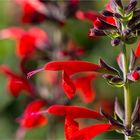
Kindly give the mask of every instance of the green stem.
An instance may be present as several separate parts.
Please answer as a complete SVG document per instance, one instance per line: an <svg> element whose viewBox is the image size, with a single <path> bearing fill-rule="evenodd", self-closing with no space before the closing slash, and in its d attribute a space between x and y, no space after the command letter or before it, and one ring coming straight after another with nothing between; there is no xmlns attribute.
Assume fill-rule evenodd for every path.
<svg viewBox="0 0 140 140"><path fill-rule="evenodd" d="M128 80L127 79L128 67L127 56L126 47L124 43L122 46L122 50L123 66L123 78L125 83L123 89L124 87L124 99L125 115L125 119L124 123L125 127L126 130L130 130L131 128L131 99L130 88L130 84ZM131 140L131 138L127 136L125 136L125 140Z"/></svg>

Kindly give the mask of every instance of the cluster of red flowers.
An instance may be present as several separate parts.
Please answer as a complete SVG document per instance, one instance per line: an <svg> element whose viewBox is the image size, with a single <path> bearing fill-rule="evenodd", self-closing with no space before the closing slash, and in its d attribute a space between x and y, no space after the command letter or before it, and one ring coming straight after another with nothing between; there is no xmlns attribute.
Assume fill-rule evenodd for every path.
<svg viewBox="0 0 140 140"><path fill-rule="evenodd" d="M29 77L33 74L42 70L47 70L62 71L62 86L67 97L71 100L74 96L76 91L78 92L83 102L87 103L91 103L95 98L95 91L92 86L92 81L99 76L95 73L90 72L100 69L99 65L87 62L81 61L75 61L75 59L79 59L80 56L84 54L85 50L83 48L77 47L77 45L74 41L68 40L67 43L67 48L62 48L56 51L52 48L52 44L47 33L42 29L36 26L34 26L26 30L20 27L12 27L0 30L0 39L11 39L16 41L16 55L19 59L20 63L20 70L21 74L17 74L11 70L8 66L4 65L5 64L0 65L0 73L5 75L8 79L7 84L7 88L10 94L14 97L18 97L23 91L32 98L36 98L32 102L28 104L22 116L16 119L20 124L20 128L28 129L45 125L48 121L47 117L39 113L45 106L50 104L50 103L43 99L39 99L38 92L36 89L35 85L32 81L27 79L26 74L30 69L26 69L26 63L31 60L41 59L45 59L45 61L49 61L54 59L49 56L47 51L49 51L50 55L54 52L59 55L62 59L66 59L68 61L55 61L47 63L42 69L29 73L28 76ZM45 1L37 0L33 1L27 0L16 0L15 2L21 6L21 12L22 16L20 21L25 24L38 24L49 20L53 23L57 23L61 27L65 25L67 21L66 19L70 17L76 18L80 11L78 11L78 0L72 0L64 2L64 7L53 1ZM78 124L74 119L81 118L93 118L97 119L102 117L99 113L85 108L73 106L61 106L51 106L47 111L48 113L62 116L66 117L65 126L66 139L72 139L83 138L88 139L93 137L111 128L111 125L107 124L95 125L88 127L84 130L79 130ZM74 76L75 74L81 72L87 72L80 75ZM98 130L93 133L92 132L95 126ZM92 130L90 133L90 136L87 137L89 129ZM61 85L58 81L56 86L56 87ZM52 100L51 104L57 103ZM51 82L52 80L45 78ZM78 112L78 115L74 114ZM57 79L56 75L54 75ZM63 93L61 96L63 97Z"/></svg>
<svg viewBox="0 0 140 140"><path fill-rule="evenodd" d="M68 100L74 98L76 92L78 92L81 98L84 103L91 103L95 98L96 94L95 90L92 85L93 80L98 77L100 73L105 74L104 77L114 82L122 80L118 75L118 71L107 64L102 60L100 60L100 64L96 64L85 61L75 60L80 58L80 56L84 54L86 50L77 46L75 42L70 40L67 41L67 48L60 48L60 50L56 49L53 44L50 40L49 35L42 29L36 26L34 26L27 30L27 31L20 27L12 27L0 30L0 39L13 39L16 43L16 54L19 59L21 66L20 68L21 74L17 74L11 70L8 66L4 65L0 65L0 73L5 75L8 79L7 83L7 87L12 96L15 97L19 96L22 91L25 91L26 94L37 100L34 100L28 104L22 116L16 120L20 123L20 127L27 129L41 126L46 125L48 121L48 117L45 116L44 113L49 114L60 116L65 116L65 121L64 128L66 140L90 140L96 136L100 134L109 130L113 130L117 127L124 127L107 114L104 110L99 113L93 110L82 107L77 106L59 105L53 105L58 102L53 100L50 103L48 98L47 102L45 99L39 99L38 90L37 91L34 83L26 78L28 78L37 73L44 70L47 71L62 71L62 87L61 92L64 92L68 98ZM62 7L59 3L52 0L47 1L43 0L16 0L16 3L21 6L21 12L22 16L20 21L25 24L38 24L47 21L52 21L50 22L55 23L60 27L67 25L67 18L73 17L79 20L87 20L91 22L94 28L90 29L89 37L101 36L105 35L105 30L111 30L117 28L117 23L114 17L114 12L111 6L111 0L106 5L106 9L100 14L94 11L83 11L79 9L79 0L71 0L64 2ZM32 58L35 62L39 59L47 61L52 61L45 64L43 68L29 72L29 69L26 68L26 63L31 60ZM95 124L81 129L76 119L80 119L78 118L94 119L102 121L106 122L102 124ZM137 81L140 77L139 72L140 68L136 67L132 72L127 75L128 79L132 81ZM140 57L140 43L138 43L138 46L135 52L132 50L133 60ZM67 61L54 61L53 53L58 54L61 58ZM120 67L122 67L121 54L117 56L117 61ZM56 85L52 84L52 86L60 87L60 82L55 82ZM110 76L110 74L114 73L118 76ZM58 75L54 75L55 78L58 79ZM61 93L59 98L64 97ZM47 110L45 109L46 105L49 106ZM48 79L49 82L54 81Z"/></svg>

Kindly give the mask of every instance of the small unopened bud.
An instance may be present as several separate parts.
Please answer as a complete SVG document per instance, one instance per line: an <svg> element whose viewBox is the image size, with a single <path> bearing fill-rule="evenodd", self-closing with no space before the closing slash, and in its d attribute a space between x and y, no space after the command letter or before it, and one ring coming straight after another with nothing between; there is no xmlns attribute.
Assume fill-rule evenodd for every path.
<svg viewBox="0 0 140 140"><path fill-rule="evenodd" d="M101 36L104 36L106 34L102 31L97 29L92 28L91 30L90 28L89 37Z"/></svg>
<svg viewBox="0 0 140 140"><path fill-rule="evenodd" d="M113 13L114 17L118 18L119 19L123 17L118 13L114 13L114 15Z"/></svg>
<svg viewBox="0 0 140 140"><path fill-rule="evenodd" d="M137 4L137 0L131 0L129 4L128 5L125 10L126 10L127 13L134 11L134 9L135 9Z"/></svg>
<svg viewBox="0 0 140 140"><path fill-rule="evenodd" d="M123 6L121 0L113 0L122 10L123 8Z"/></svg>
<svg viewBox="0 0 140 140"><path fill-rule="evenodd" d="M113 16L113 13L109 11L105 10L104 10L100 13L104 16Z"/></svg>
<svg viewBox="0 0 140 140"><path fill-rule="evenodd" d="M115 37L112 41L111 39L111 45L114 46L118 46L119 45L121 41L119 37L116 38Z"/></svg>
<svg viewBox="0 0 140 140"><path fill-rule="evenodd" d="M126 131L124 132L126 136L130 136L132 134L132 130L130 129L126 129L128 130L124 130Z"/></svg>

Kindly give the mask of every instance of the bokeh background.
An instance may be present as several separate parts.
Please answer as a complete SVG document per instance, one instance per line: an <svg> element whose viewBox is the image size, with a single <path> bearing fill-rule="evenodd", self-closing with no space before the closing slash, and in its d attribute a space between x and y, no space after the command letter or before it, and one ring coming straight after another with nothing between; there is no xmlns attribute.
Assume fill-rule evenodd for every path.
<svg viewBox="0 0 140 140"><path fill-rule="evenodd" d="M90 62L97 63L100 57L102 58L111 65L118 69L119 68L116 62L116 57L121 48L117 47L112 47L110 44L110 40L106 37L99 37L91 39L88 36L89 29L93 25L87 21L82 21L75 19L68 19L67 25L61 28L55 24L46 20L47 21L35 26L37 26L41 28L48 33L50 39L53 43L53 47L59 47L60 43L60 34L66 35L69 39L73 41L79 46L85 48L86 51L85 54L80 57L81 60L85 60ZM8 92L6 87L7 79L2 73L0 76L0 139L2 140L11 139L15 139L16 132L19 126L20 125L16 122L16 118L20 116L27 104L31 99L24 94L22 94L16 98L12 97ZM99 78L95 80L93 85L96 91L96 96L95 100L91 103L87 104L81 101L77 95L69 104L74 105L78 105L88 107L97 110L99 110L100 103L104 101L107 102L111 102L113 108L113 100L116 95L123 104L123 90L120 88L111 87L111 86L107 84L103 78ZM62 140L64 139L64 133L63 129L64 123L64 118L51 116L47 125L38 128L34 128L27 131L24 138L26 140L30 140L34 139L39 140L47 140L51 139ZM34 25L25 25L20 22L21 15L20 6L13 0L0 0L0 30L10 27L15 26L21 27L25 29L28 29ZM15 54L15 48L16 44L15 41L8 39L0 40L0 64L5 64L9 66L14 72L19 72L19 58ZM81 0L80 3L80 10L90 10L101 11L104 7L107 0L86 0L88 1ZM123 139L123 135L119 134L115 132L109 132L101 135L95 138L95 140L114 139L120 140ZM137 96L138 96L140 91L139 86L139 81L136 85L135 83L132 88L133 106ZM91 125L95 121L87 120L81 120L81 122ZM40 62L39 60L37 68L38 67L42 66L46 62ZM130 48L136 48L136 44L132 46L127 45L129 51ZM40 79L41 75L37 75L39 76L35 76L36 79ZM32 69L36 68L35 66L32 66ZM61 1L58 2L61 4Z"/></svg>

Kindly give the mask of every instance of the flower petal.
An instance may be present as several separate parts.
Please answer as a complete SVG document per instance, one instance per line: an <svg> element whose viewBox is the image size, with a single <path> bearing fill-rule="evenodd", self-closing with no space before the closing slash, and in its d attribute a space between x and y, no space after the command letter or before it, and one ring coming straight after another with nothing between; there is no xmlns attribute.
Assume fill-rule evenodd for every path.
<svg viewBox="0 0 140 140"><path fill-rule="evenodd" d="M96 12L94 11L86 11L86 12L79 10L78 12L77 10L76 16L78 19L83 20L87 20L91 22L93 22L98 18L102 18L102 16Z"/></svg>
<svg viewBox="0 0 140 140"><path fill-rule="evenodd" d="M68 116L75 119L76 118L95 118L97 119L103 117L97 112L83 107L75 106L68 106L58 105L54 105L50 107L49 107L47 111L48 113L61 116Z"/></svg>
<svg viewBox="0 0 140 140"><path fill-rule="evenodd" d="M109 130L109 128L110 130L112 125L108 124L97 124L95 125L89 126L80 130L73 134L72 139L70 140L90 140L96 136Z"/></svg>
<svg viewBox="0 0 140 140"><path fill-rule="evenodd" d="M26 128L30 128L37 127L45 125L48 121L48 119L41 114L34 114L39 111L46 105L46 101L42 100L37 100L35 101L34 101L29 104L28 105L25 110L22 117L18 120L21 126L22 127Z"/></svg>
<svg viewBox="0 0 140 140"><path fill-rule="evenodd" d="M95 97L95 91L92 87L92 80L98 76L95 74L89 74L84 76L78 77L75 81L76 89L80 92L80 96L81 96L83 101L87 103L89 103L93 101Z"/></svg>
<svg viewBox="0 0 140 140"><path fill-rule="evenodd" d="M71 140L72 135L77 131L79 130L79 124L70 117L66 117L65 120L65 129L64 127L65 131L65 134L66 140Z"/></svg>
<svg viewBox="0 0 140 140"><path fill-rule="evenodd" d="M139 41L135 52L136 57L140 57L140 43Z"/></svg>
<svg viewBox="0 0 140 140"><path fill-rule="evenodd" d="M34 95L33 87L32 86L28 80L24 77L18 75L13 72L12 71L12 70L7 67L8 66L2 65L0 67L0 73L1 73L7 76L8 78L8 80L7 87L10 92L12 96L17 97L21 92L22 91L24 90L25 91L29 94L27 95Z"/></svg>

